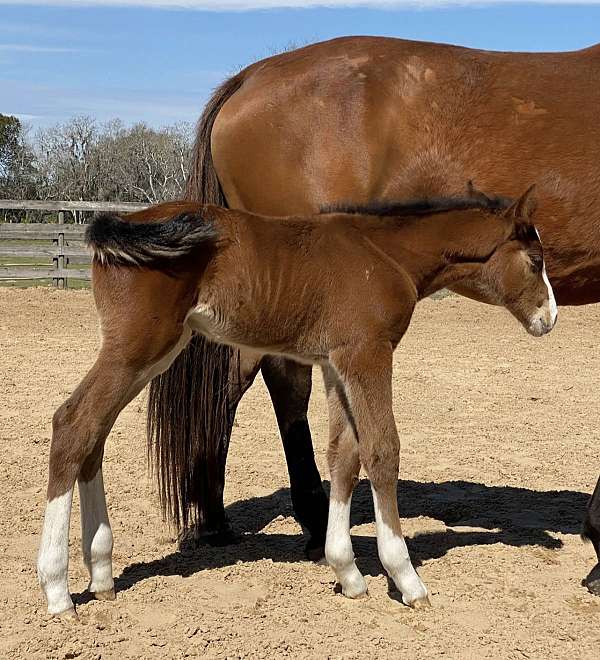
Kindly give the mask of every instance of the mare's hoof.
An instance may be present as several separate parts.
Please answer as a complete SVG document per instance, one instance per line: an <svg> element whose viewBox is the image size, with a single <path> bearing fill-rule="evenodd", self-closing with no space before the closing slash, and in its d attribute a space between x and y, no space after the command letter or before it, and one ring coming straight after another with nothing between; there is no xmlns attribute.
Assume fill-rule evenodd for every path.
<svg viewBox="0 0 600 660"><path fill-rule="evenodd" d="M310 538L307 542L304 549L305 555L307 559L316 563L323 559L325 555L325 543L324 539L320 539Z"/></svg>
<svg viewBox="0 0 600 660"><path fill-rule="evenodd" d="M116 594L114 588L105 591L93 592L93 595L96 600L105 601L112 601L116 599Z"/></svg>
<svg viewBox="0 0 600 660"><path fill-rule="evenodd" d="M431 603L427 595L420 598L418 598L408 604L408 606L415 610L428 609L432 607Z"/></svg>
<svg viewBox="0 0 600 660"><path fill-rule="evenodd" d="M178 539L178 543L180 550L192 549L202 545L206 545L216 547L220 547L239 543L240 537L236 535L228 523L216 530L206 530L196 525L182 532Z"/></svg>
<svg viewBox="0 0 600 660"><path fill-rule="evenodd" d="M600 596L600 563L598 563L591 571L582 583L586 586L589 592L594 595Z"/></svg>

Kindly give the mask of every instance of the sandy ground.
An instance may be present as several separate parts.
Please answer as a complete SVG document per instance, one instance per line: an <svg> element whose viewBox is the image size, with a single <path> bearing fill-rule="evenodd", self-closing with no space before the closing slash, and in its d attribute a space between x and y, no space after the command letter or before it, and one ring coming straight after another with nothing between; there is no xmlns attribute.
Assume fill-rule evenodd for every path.
<svg viewBox="0 0 600 660"><path fill-rule="evenodd" d="M592 549L577 537L584 506L598 475L599 307L563 309L555 332L540 341L529 337L506 312L456 298L422 302L395 359L395 413L403 443L399 496L412 558L431 592L432 610L415 612L404 606L389 586L376 555L372 507L366 480L357 487L353 510L353 540L359 566L367 577L370 596L353 602L336 593L330 568L304 561L301 532L291 513L285 466L273 414L263 383L257 382L242 403L232 441L226 495L229 516L243 540L235 546L178 552L174 533L162 522L145 458L145 393L125 409L108 440L104 476L115 539L114 566L118 593L116 602L89 601L79 547L79 513L76 499L71 534L70 582L81 620L70 624L46 616L34 569L44 499L51 415L91 365L99 341L90 292L0 289L0 658L332 657L489 658L599 658L600 602L579 584L592 565ZM310 415L321 472L325 479L326 413L319 373L315 373L315 390Z"/></svg>

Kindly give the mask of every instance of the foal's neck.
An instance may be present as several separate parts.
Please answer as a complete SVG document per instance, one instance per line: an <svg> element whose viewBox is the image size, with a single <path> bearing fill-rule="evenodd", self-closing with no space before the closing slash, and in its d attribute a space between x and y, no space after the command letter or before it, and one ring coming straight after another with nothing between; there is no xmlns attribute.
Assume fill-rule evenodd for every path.
<svg viewBox="0 0 600 660"><path fill-rule="evenodd" d="M427 217L411 219L391 219L383 232L376 232L375 244L389 256L398 262L413 281L419 300L443 288L476 276L481 266L490 256L503 239L505 227L501 217L478 210L461 210L435 214Z"/></svg>

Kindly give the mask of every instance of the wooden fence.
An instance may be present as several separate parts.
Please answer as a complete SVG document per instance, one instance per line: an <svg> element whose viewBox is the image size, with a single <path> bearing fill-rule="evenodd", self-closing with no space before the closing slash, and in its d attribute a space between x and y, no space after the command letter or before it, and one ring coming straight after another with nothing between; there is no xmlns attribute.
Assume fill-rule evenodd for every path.
<svg viewBox="0 0 600 660"><path fill-rule="evenodd" d="M146 208L144 204L82 201L78 202L62 201L0 200L0 210L32 210L52 212L58 212L58 223L0 223L0 260L10 262L0 266L0 281L31 280L52 279L55 285L61 288L67 288L69 279L90 280L90 268L70 267L70 263L79 266L89 266L91 257L83 242L85 225L65 223L65 213L71 211L84 211L89 212L100 211L129 212ZM10 263L11 259L20 260L35 258L35 264Z"/></svg>

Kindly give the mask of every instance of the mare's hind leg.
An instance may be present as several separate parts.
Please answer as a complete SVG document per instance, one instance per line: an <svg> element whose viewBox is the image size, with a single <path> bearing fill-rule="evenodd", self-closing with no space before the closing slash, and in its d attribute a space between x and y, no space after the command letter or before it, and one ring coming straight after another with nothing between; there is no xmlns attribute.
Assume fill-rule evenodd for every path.
<svg viewBox="0 0 600 660"><path fill-rule="evenodd" d="M102 482L101 466L104 442L119 413L141 390L155 374L166 368L189 339L190 333L181 323L155 312L151 334L145 335L135 323L129 323L125 317L121 323L105 323L110 329L95 364L72 395L56 412L53 419L53 435L51 444L47 504L38 559L38 573L40 584L48 602L48 611L53 614L73 614L74 610L68 587L68 546L69 524L74 483L79 479L82 498L83 557L90 572L90 589L100 597L112 597L114 587L111 562L112 540Z"/></svg>
<svg viewBox="0 0 600 660"><path fill-rule="evenodd" d="M230 362L227 421L224 426L225 430L224 435L221 439L218 459L215 461L216 473L211 475L214 486L205 501L199 501L195 503L198 508L198 521L189 528L184 528L179 538L180 548L188 543L218 546L228 545L236 540L235 531L231 529L224 507L224 493L227 456L237 408L243 396L254 381L260 367L262 355L257 352L241 349L237 357ZM211 470L214 466L205 460L197 459L194 469L200 479L204 478L208 482L207 470Z"/></svg>
<svg viewBox="0 0 600 660"><path fill-rule="evenodd" d="M357 347L340 349L331 354L329 359L343 385L347 400L347 414L358 441L360 460L366 471L371 483L375 513L378 551L381 562L402 595L404 603L413 607L420 607L428 604L427 590L412 565L402 532L397 503L397 486L400 445L392 409L392 347L388 344L375 343Z"/></svg>
<svg viewBox="0 0 600 660"><path fill-rule="evenodd" d="M592 496L589 501L584 522L583 531L584 538L589 539L593 546L597 556L598 562L586 578L585 583L589 591L595 595L600 596L600 478L599 478Z"/></svg>
<svg viewBox="0 0 600 660"><path fill-rule="evenodd" d="M311 381L312 367L278 357L270 356L263 359L261 370L272 400L283 444L289 474L292 503L298 522L311 534L305 548L308 558L316 561L323 558L327 525L328 502L315 461L312 440L307 418L307 413L311 389Z"/></svg>
<svg viewBox="0 0 600 660"><path fill-rule="evenodd" d="M332 568L345 596L356 598L366 593L367 585L355 562L350 533L350 517L352 492L358 480L360 465L359 451L357 439L346 411L347 403L343 389L333 371L327 366L323 370L328 401L329 415L329 432L330 436L327 455L331 482L328 523L326 536L325 555L328 563Z"/></svg>

